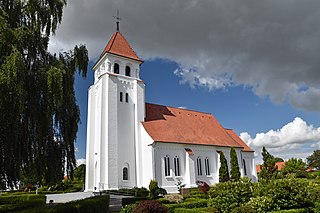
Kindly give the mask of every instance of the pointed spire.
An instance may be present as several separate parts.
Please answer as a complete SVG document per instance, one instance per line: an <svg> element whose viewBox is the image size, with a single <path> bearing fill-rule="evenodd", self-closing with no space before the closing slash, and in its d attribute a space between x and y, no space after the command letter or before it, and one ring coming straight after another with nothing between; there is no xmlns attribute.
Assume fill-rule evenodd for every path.
<svg viewBox="0 0 320 213"><path fill-rule="evenodd" d="M119 26L121 18L119 16L119 10L117 10L117 15L112 17L115 18L117 20L116 23L116 29L119 33Z"/></svg>

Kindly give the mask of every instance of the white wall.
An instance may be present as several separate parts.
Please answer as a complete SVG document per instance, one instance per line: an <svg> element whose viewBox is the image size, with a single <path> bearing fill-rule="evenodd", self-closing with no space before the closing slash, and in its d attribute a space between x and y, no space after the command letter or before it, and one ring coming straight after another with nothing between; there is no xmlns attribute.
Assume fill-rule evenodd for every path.
<svg viewBox="0 0 320 213"><path fill-rule="evenodd" d="M111 54L106 54L98 63L95 67L95 76L94 83L89 90L88 111L87 142L87 165L88 167L86 175L86 191L93 191L96 187L96 191L109 189L130 188L137 185L136 160L137 139L139 139L139 131L138 126L144 118L144 84L139 78L139 70L140 62ZM129 175L129 180L123 180L122 172L124 167L128 167ZM114 62L120 65L118 74L113 73ZM125 76L125 66L131 67L131 76ZM122 92L122 103L120 100L120 92ZM126 94L128 94L128 103L126 100Z"/></svg>
<svg viewBox="0 0 320 213"><path fill-rule="evenodd" d="M155 156L155 162L156 166L155 175L159 185L164 188L170 193L176 193L177 189L176 185L179 180L187 186L185 187L196 187L196 181L198 180L203 181L211 185L219 182L219 155L217 151L222 151L227 159L229 172L230 172L230 147L223 147L200 145L194 145L171 143L164 143L156 142L154 146ZM174 173L174 167L173 158L178 155L180 159L181 171L181 176L177 177ZM164 158L166 155L170 155L170 163L171 175L167 177L164 176ZM202 171L202 175L197 175L197 159L199 156L201 159ZM205 175L205 164L204 160L207 156L209 160L210 175ZM236 151L240 168L242 167L240 163L241 159L240 149L236 147ZM186 154L185 148L192 149L193 155ZM252 156L245 156L252 161L253 154ZM247 170L252 169L252 166Z"/></svg>

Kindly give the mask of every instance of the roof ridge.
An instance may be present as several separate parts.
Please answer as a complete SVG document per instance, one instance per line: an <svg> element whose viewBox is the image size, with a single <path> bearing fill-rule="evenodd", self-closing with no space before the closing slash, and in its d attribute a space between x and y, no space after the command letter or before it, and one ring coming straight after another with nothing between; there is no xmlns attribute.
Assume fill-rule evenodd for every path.
<svg viewBox="0 0 320 213"><path fill-rule="evenodd" d="M180 110L188 111L193 112L200 113L208 115L212 115L213 117L213 114L212 113L197 111L198 110L186 109L177 107L169 106L159 104L149 103L145 103L148 104L160 106L167 107Z"/></svg>

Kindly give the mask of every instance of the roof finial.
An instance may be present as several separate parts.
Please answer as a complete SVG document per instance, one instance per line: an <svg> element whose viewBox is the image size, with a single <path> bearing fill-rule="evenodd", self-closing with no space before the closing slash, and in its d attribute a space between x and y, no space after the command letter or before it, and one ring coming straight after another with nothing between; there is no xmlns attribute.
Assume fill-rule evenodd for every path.
<svg viewBox="0 0 320 213"><path fill-rule="evenodd" d="M117 10L117 16L112 16L117 20L116 23L116 30L119 31L119 22L121 19L119 16L119 10Z"/></svg>

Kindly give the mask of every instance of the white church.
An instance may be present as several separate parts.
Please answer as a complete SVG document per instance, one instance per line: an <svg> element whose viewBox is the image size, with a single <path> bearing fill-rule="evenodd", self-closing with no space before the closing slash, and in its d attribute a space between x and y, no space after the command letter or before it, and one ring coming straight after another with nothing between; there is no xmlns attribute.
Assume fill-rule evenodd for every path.
<svg viewBox="0 0 320 213"><path fill-rule="evenodd" d="M140 69L143 62L134 51L118 29L107 44L99 59L93 67L94 75L94 84L89 88L88 97L87 137L86 158L86 172L85 191L94 191L138 187L149 187L150 180L157 179L159 187L166 189L170 193L177 192L177 182L181 181L187 188L196 187L196 180L204 181L210 185L219 182L219 156L222 151L226 155L230 170L230 148L234 146L237 154L241 175L250 177L253 181L257 180L254 159L254 151L244 143L234 131L223 127L212 114L149 103L145 103L145 86L143 81L140 77Z"/></svg>

